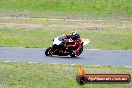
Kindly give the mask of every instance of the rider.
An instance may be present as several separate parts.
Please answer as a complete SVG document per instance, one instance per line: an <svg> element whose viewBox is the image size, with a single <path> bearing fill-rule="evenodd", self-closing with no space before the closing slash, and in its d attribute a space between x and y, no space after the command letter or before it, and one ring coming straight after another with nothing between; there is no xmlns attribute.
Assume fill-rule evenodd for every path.
<svg viewBox="0 0 132 88"><path fill-rule="evenodd" d="M65 40L68 44L70 41L70 44L66 45L67 48L71 48L69 49L75 54L79 51L81 47L79 46L81 46L81 42L80 35L78 33L74 32L73 32L69 34L66 34L67 39Z"/></svg>

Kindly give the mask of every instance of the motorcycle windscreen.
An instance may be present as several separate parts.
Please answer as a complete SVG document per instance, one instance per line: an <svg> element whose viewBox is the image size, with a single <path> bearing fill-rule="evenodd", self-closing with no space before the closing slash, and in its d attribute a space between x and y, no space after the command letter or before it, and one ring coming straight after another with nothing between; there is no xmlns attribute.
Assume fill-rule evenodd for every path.
<svg viewBox="0 0 132 88"><path fill-rule="evenodd" d="M60 35L59 37L58 35L58 40L61 41L62 41L67 38L65 35Z"/></svg>
<svg viewBox="0 0 132 88"><path fill-rule="evenodd" d="M61 35L55 38L54 39L53 44L59 45L63 40L64 39L67 37L65 35Z"/></svg>

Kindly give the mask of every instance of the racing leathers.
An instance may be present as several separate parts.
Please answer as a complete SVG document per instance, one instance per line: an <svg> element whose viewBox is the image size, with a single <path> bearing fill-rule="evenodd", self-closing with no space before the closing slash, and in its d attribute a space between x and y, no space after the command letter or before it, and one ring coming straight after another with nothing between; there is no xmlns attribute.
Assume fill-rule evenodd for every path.
<svg viewBox="0 0 132 88"><path fill-rule="evenodd" d="M76 55L77 53L81 48L81 39L80 38L76 40L73 40L70 36L70 34L68 34L66 35L67 39L63 40L66 42L66 48L70 51L68 52L72 52L71 53Z"/></svg>

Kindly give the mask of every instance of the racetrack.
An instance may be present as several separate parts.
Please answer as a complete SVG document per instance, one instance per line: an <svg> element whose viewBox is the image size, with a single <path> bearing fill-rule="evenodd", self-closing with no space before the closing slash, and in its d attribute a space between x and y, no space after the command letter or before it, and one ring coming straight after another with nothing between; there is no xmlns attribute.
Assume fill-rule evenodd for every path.
<svg viewBox="0 0 132 88"><path fill-rule="evenodd" d="M0 50L0 61L8 61L25 62L34 62L51 63L68 64L77 64L94 65L99 65L116 66L132 66L132 50L84 50L84 51L79 57L75 58L65 57L55 56L51 57L47 57L44 55L45 49L41 48L18 48L12 47L14 48L6 47L1 47Z"/></svg>

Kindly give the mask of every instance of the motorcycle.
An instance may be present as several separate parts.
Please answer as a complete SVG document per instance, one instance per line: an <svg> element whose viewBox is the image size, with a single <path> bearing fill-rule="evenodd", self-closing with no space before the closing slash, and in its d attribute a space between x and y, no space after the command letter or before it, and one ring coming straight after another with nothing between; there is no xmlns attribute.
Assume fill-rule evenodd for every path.
<svg viewBox="0 0 132 88"><path fill-rule="evenodd" d="M83 46L89 43L89 41L86 42L85 40L85 42L81 41L81 45L79 50L76 54L74 53L73 52L71 47L71 49L67 48L66 47L67 43L63 40L67 38L66 35L62 34L64 35L61 35L53 39L53 45L50 47L46 49L45 54L47 56L57 55L60 56L66 56L70 55L71 57L75 57L79 56L82 52L83 50ZM72 40L68 42L69 44L72 43Z"/></svg>

